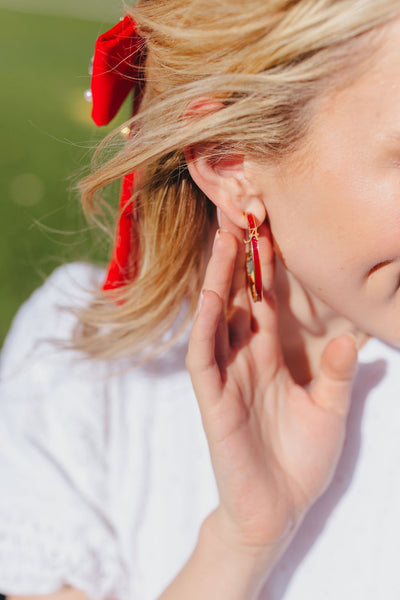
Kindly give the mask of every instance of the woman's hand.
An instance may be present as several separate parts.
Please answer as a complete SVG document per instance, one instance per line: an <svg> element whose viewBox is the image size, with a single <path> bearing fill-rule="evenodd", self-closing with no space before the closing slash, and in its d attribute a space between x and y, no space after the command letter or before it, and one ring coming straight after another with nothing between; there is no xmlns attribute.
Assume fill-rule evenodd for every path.
<svg viewBox="0 0 400 600"><path fill-rule="evenodd" d="M355 342L350 336L343 336L330 342L324 350L318 375L308 390L296 385L284 363L278 337L277 315L273 285L274 269L274 253L268 226L264 224L259 228L264 300L256 304L250 299L244 267L244 245L232 231L222 230L218 232L206 274L200 307L192 331L187 359L187 363L201 412L219 492L220 504L212 518L226 542L247 549L260 549L281 543L292 535L308 509L329 484L342 449L353 378L356 370L357 354Z"/></svg>

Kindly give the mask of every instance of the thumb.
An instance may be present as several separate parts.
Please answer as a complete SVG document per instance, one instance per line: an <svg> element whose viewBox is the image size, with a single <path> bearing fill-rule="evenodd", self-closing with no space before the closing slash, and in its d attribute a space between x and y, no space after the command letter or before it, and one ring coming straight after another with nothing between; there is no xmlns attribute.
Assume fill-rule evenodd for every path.
<svg viewBox="0 0 400 600"><path fill-rule="evenodd" d="M357 347L355 338L350 334L346 334L330 341L325 348L321 358L320 369L318 374L310 388L310 394L316 404L324 409L333 411L340 416L346 417L349 410L350 404L352 387L357 368Z"/></svg>

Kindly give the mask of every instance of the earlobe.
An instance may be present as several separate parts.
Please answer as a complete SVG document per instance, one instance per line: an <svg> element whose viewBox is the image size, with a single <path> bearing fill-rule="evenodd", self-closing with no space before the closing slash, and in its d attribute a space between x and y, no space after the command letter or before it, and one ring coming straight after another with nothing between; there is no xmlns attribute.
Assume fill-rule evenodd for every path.
<svg viewBox="0 0 400 600"><path fill-rule="evenodd" d="M251 213L254 217L257 228L266 220L267 216L267 211L264 203L261 197L253 196L249 198L249 199L246 205L246 215ZM247 222L247 215L246 220Z"/></svg>

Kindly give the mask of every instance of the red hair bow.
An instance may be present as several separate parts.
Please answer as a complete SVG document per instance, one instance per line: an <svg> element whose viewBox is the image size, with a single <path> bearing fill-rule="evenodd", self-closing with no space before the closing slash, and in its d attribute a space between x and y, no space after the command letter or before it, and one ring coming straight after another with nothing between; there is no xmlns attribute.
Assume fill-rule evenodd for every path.
<svg viewBox="0 0 400 600"><path fill-rule="evenodd" d="M138 35L136 24L130 16L127 16L116 25L97 39L93 61L91 85L92 99L92 117L97 126L107 125L116 115L132 89L134 93L132 115L137 114L144 90L144 79L142 74L145 56L144 39ZM103 288L104 290L117 288L134 278L136 274L137 265L133 257L137 249L134 238L133 207L132 197L135 174L132 173L123 178L119 207L120 215L116 233L114 247Z"/></svg>
<svg viewBox="0 0 400 600"><path fill-rule="evenodd" d="M91 87L93 104L92 117L97 126L107 125L116 115L130 92L134 89L134 100L133 115L138 110L143 91L143 83L142 72L144 53L144 40L137 33L137 25L130 16L126 16L123 20L98 38L95 45L95 51L93 61Z"/></svg>

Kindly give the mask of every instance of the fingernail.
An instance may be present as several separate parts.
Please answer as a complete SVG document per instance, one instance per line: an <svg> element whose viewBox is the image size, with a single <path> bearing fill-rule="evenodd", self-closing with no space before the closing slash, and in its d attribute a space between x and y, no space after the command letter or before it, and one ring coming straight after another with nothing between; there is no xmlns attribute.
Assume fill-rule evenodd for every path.
<svg viewBox="0 0 400 600"><path fill-rule="evenodd" d="M219 228L216 232L214 240L212 252L214 252L215 246L216 243L220 236L221 232L221 231Z"/></svg>
<svg viewBox="0 0 400 600"><path fill-rule="evenodd" d="M200 294L197 310L198 314L200 312L203 300L205 290L202 290Z"/></svg>
<svg viewBox="0 0 400 600"><path fill-rule="evenodd" d="M350 332L346 332L345 335L351 338L354 342L357 349L358 351L359 349L359 342L355 335L354 334Z"/></svg>

